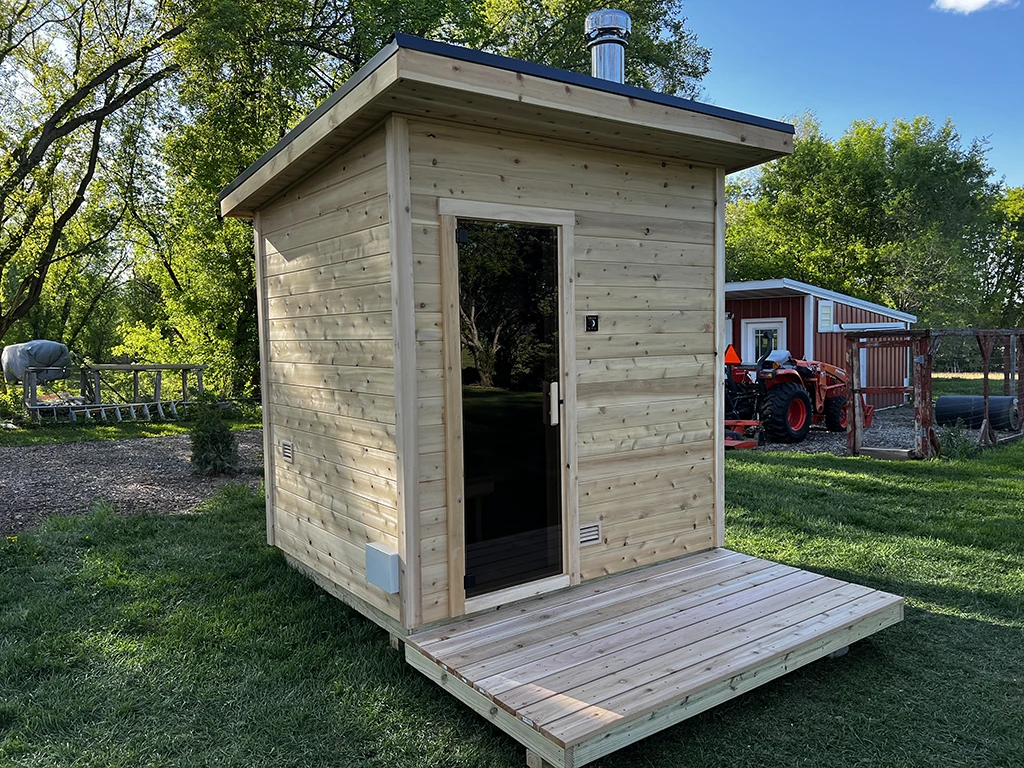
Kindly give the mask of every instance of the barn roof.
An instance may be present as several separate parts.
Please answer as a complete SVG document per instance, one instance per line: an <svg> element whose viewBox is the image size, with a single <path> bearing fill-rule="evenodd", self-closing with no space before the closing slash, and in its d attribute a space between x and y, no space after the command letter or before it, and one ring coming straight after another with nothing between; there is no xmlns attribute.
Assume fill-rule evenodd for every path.
<svg viewBox="0 0 1024 768"><path fill-rule="evenodd" d="M912 323L917 322L917 316L875 303L794 280L784 278L780 279L725 283L725 299L755 299L810 295L825 300L837 302L892 318L896 320Z"/></svg>
<svg viewBox="0 0 1024 768"><path fill-rule="evenodd" d="M222 216L247 216L340 151L392 112L455 121L609 148L640 151L738 171L793 152L793 125L576 73L399 33L345 84L223 190L220 197Z"/></svg>

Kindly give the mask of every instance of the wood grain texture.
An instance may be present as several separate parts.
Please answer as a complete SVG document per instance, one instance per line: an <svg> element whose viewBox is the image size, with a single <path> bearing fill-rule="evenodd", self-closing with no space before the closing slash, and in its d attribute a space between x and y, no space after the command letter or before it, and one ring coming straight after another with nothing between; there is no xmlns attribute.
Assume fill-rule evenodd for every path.
<svg viewBox="0 0 1024 768"><path fill-rule="evenodd" d="M279 546L292 557L360 602L396 620L403 616L401 601L366 583L365 546L373 541L397 549L400 542L400 490L407 468L399 462L399 433L409 425L398 425L396 360L403 362L415 381L415 340L401 346L395 341L400 332L412 337L412 313L397 328L393 306L391 250L401 242L389 193L384 131L380 132L333 160L259 213L261 225L257 251L267 268L260 277L266 357L262 364L269 463L268 496L272 501ZM406 239L407 289L411 306L411 231ZM280 457L280 442L291 442L294 457L290 463Z"/></svg>
<svg viewBox="0 0 1024 768"><path fill-rule="evenodd" d="M410 635L409 646L418 655L417 668L435 679L458 680L462 699L532 750L539 747L536 736L544 738L547 751L563 749L580 766L902 620L903 598L722 549L714 549L534 599Z"/></svg>

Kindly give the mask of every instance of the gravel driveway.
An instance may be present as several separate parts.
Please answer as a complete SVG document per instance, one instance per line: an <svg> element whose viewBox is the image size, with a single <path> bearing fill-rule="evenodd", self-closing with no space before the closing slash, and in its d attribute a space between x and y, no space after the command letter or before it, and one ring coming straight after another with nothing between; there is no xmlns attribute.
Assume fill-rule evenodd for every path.
<svg viewBox="0 0 1024 768"><path fill-rule="evenodd" d="M241 460L240 473L233 478L203 478L193 474L190 462L190 441L188 435L0 448L0 536L15 534L53 515L79 515L88 512L95 500L104 499L124 514L181 513L190 511L228 482L258 483L262 478L262 430L255 429L236 432Z"/></svg>

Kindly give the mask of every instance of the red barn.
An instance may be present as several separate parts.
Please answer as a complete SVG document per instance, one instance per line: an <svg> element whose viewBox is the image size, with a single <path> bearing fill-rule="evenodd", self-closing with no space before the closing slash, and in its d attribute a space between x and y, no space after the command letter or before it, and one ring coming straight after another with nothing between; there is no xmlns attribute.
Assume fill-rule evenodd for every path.
<svg viewBox="0 0 1024 768"><path fill-rule="evenodd" d="M852 330L907 329L917 320L916 316L863 300L790 279L725 283L727 341L733 344L745 363L754 361L767 350L788 349L797 359L814 359L842 367L846 367L844 334ZM897 386L909 384L910 371L909 351L902 349L861 350L862 386ZM905 397L898 395L873 395L867 400L878 408L904 403Z"/></svg>

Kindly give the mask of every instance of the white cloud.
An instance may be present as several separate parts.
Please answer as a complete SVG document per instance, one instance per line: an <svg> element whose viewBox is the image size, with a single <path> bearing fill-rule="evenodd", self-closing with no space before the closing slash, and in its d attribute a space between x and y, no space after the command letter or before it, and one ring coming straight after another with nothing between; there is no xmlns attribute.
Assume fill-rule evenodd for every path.
<svg viewBox="0 0 1024 768"><path fill-rule="evenodd" d="M1000 6L1011 4L1012 0L934 0L931 9L936 10L945 11L962 14L969 14L978 11L986 10Z"/></svg>

